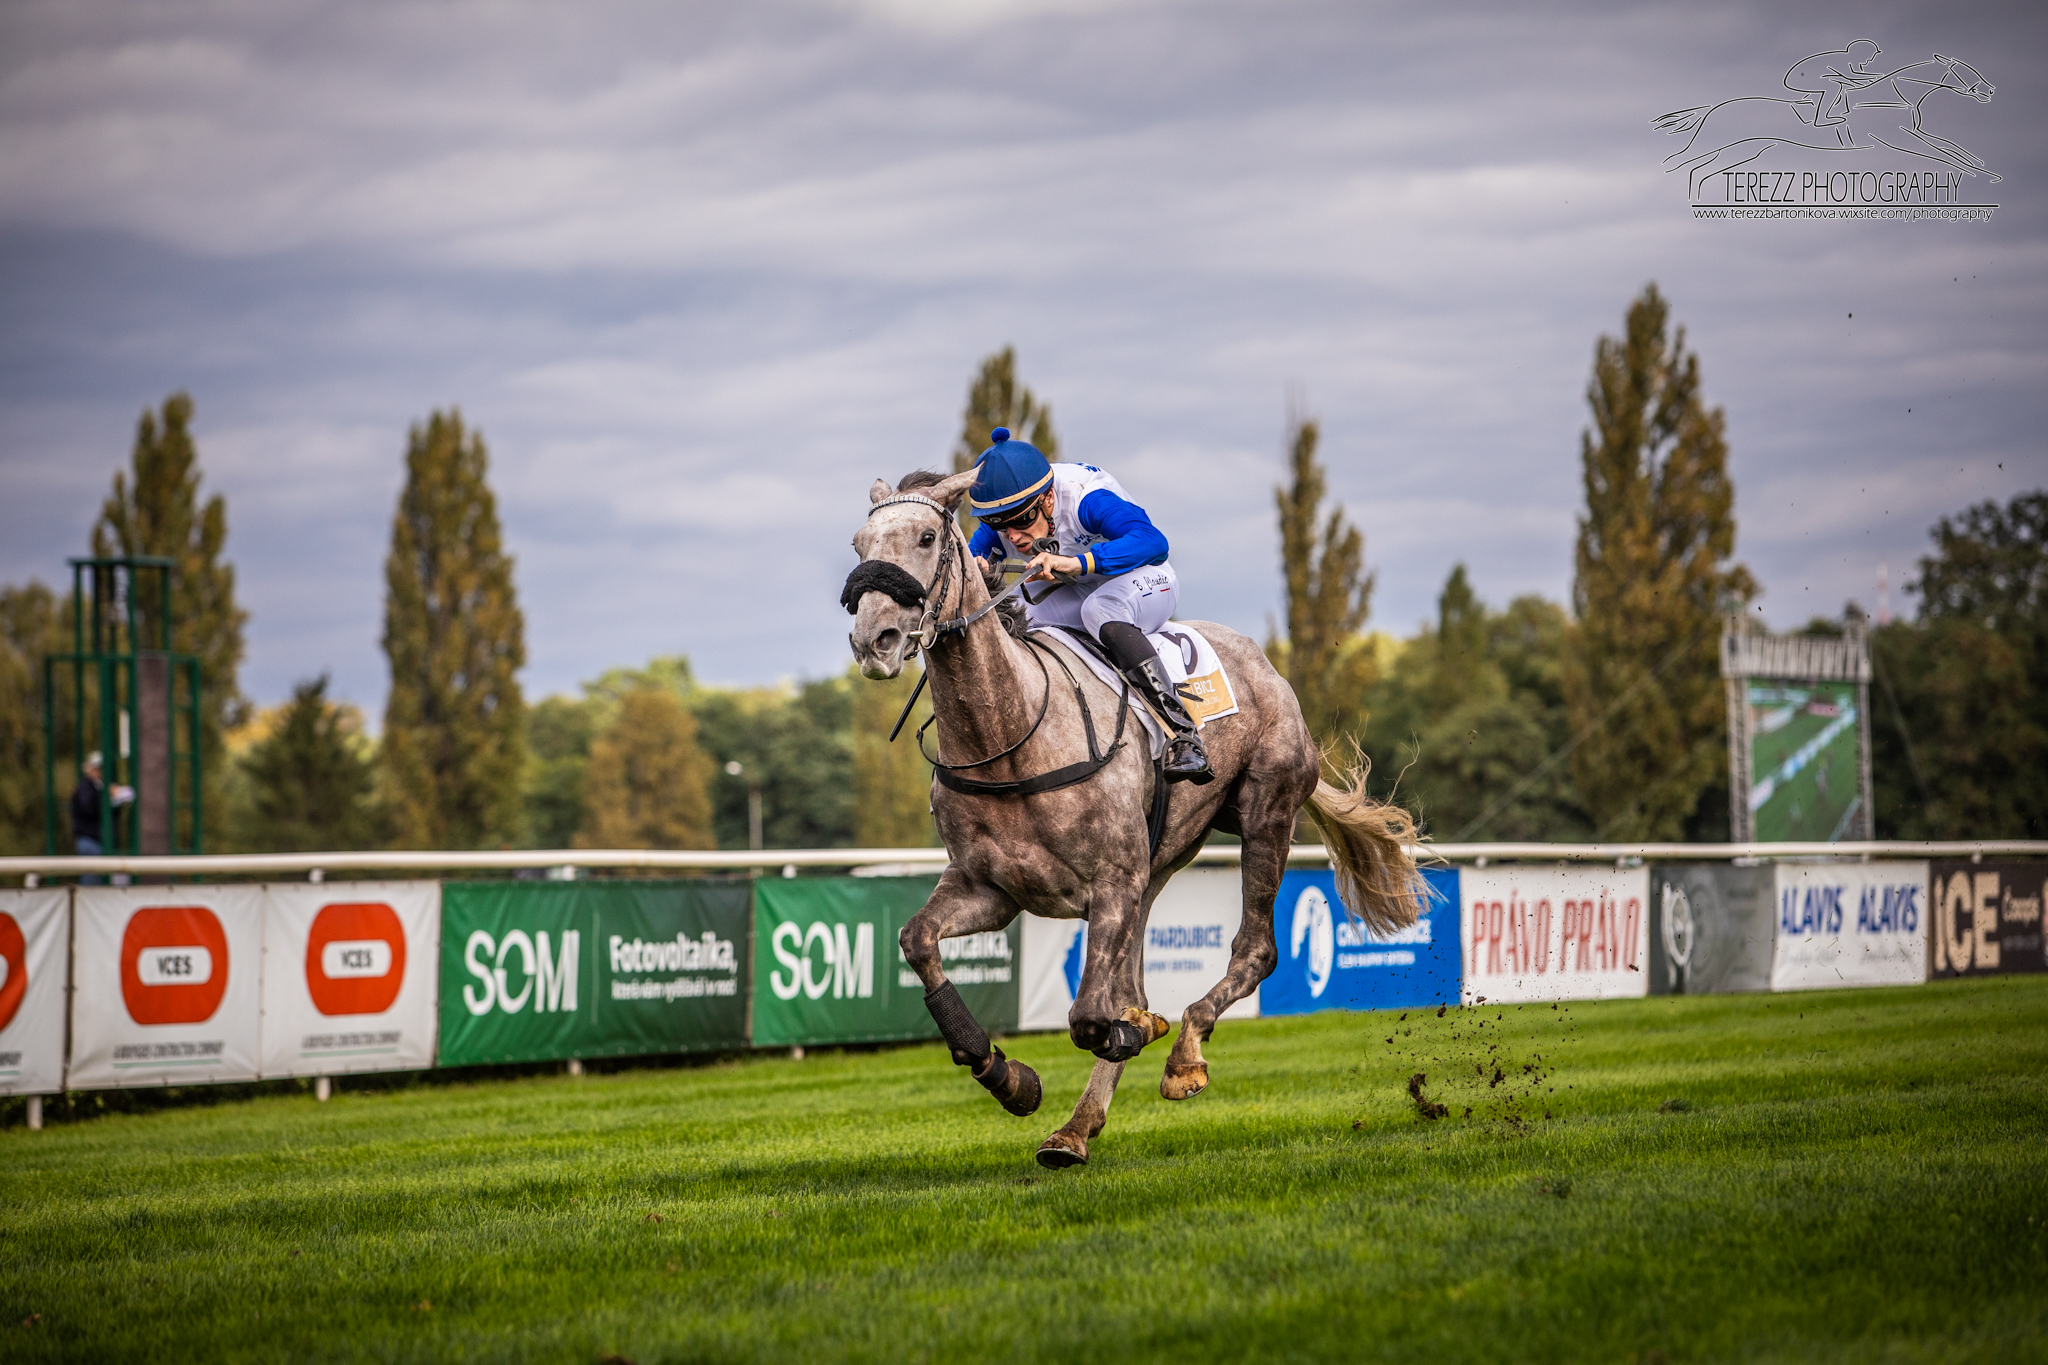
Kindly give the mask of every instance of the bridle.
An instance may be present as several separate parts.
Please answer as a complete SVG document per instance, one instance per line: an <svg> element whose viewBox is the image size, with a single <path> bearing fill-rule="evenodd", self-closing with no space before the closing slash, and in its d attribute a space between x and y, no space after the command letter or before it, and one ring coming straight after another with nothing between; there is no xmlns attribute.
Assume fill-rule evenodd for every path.
<svg viewBox="0 0 2048 1365"><path fill-rule="evenodd" d="M1043 686L1039 715L1017 741L996 753L971 763L947 764L926 751L922 735L937 720L936 714L919 727L915 738L921 755L933 765L938 782L950 789L970 795L1017 796L1055 790L1087 780L1103 768L1120 748L1129 712L1130 686L1126 680L1120 695L1117 725L1107 751L1099 749L1091 712L1080 683L1061 656L1028 635L1023 637L1041 671ZM894 494L871 505L868 517L890 505L921 505L939 514L945 538L932 579L922 587L923 615L904 652L907 660L921 650L928 654L949 635L962 634L1026 585L1024 577L970 613L963 608L967 550L951 511L929 496L913 492ZM1036 733L1050 712L1050 672L1044 659L1048 653L1059 663L1076 697L1089 749L1089 759L1018 781L986 782L957 776L960 772L986 766L1019 751ZM939 620L956 561L961 575L962 612L951 620ZM895 741L931 674L925 669L890 734L889 741Z"/></svg>
<svg viewBox="0 0 2048 1365"><path fill-rule="evenodd" d="M922 599L925 609L916 632L912 634L905 655L906 661L921 650L929 652L947 635L961 634L996 608L1002 601L1025 588L1025 581L1021 579L980 607L949 621L938 620L956 559L963 579L961 590L964 595L967 549L952 513L936 500L921 494L913 492L893 495L871 505L868 517L887 507L899 505L921 505L937 513L943 526L944 543L931 581L923 586Z"/></svg>

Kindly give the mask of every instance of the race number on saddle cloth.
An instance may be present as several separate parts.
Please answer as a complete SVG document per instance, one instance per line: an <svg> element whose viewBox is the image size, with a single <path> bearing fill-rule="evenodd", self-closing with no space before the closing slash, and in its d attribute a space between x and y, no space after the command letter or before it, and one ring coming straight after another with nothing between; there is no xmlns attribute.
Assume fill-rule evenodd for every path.
<svg viewBox="0 0 2048 1365"><path fill-rule="evenodd" d="M1147 637L1164 667L1167 681L1176 689L1198 728L1213 720L1235 715L1239 712L1229 675L1214 647L1198 630L1177 621ZM1043 629L1032 627L1033 635L1063 648L1113 690L1121 687L1121 677L1098 653L1072 644L1066 637L1069 627ZM1158 757L1171 734L1147 706L1139 706L1134 711L1150 737L1152 756Z"/></svg>
<svg viewBox="0 0 2048 1365"><path fill-rule="evenodd" d="M1092 465L1049 462L1040 450L998 427L978 461L969 506L981 522L969 546L973 555L994 569L1010 558L1024 561L1033 578L1053 585L1026 598L1027 622L1034 628L1059 626L1096 638L1127 681L1142 693L1172 731L1164 763L1168 780L1202 783L1214 779L1193 717L1163 669L1150 635L1169 624L1178 605L1178 582L1168 558L1168 541L1112 475Z"/></svg>

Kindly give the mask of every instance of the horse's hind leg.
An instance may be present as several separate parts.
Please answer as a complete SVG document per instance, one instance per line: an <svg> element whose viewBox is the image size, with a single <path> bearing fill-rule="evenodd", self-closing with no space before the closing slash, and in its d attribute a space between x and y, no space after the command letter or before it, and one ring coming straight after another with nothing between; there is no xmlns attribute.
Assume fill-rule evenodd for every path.
<svg viewBox="0 0 2048 1365"><path fill-rule="evenodd" d="M1272 911L1292 839L1296 816L1314 787L1316 772L1310 765L1304 783L1299 774L1288 774L1284 781L1268 783L1248 774L1238 796L1243 843L1242 870L1242 919L1225 976L1205 996L1188 1007L1161 1080L1161 1095L1170 1101L1191 1098L1207 1088L1209 1077L1201 1046L1212 1034L1217 1018L1256 988L1278 963Z"/></svg>
<svg viewBox="0 0 2048 1365"><path fill-rule="evenodd" d="M975 1080L991 1092L1007 1112L1022 1117L1035 1112L1043 1095L1040 1079L1032 1067L1008 1058L989 1038L945 975L938 945L941 939L1007 928L1019 909L996 888L969 882L955 867L948 867L929 901L906 925L898 937L906 959L926 986L925 1003L958 1065L967 1066Z"/></svg>
<svg viewBox="0 0 2048 1365"><path fill-rule="evenodd" d="M1102 1131L1115 1089L1127 1063L1098 1060L1094 1064L1082 1096L1067 1123L1050 1135L1038 1150L1036 1160L1048 1169L1062 1169L1087 1163L1088 1141Z"/></svg>

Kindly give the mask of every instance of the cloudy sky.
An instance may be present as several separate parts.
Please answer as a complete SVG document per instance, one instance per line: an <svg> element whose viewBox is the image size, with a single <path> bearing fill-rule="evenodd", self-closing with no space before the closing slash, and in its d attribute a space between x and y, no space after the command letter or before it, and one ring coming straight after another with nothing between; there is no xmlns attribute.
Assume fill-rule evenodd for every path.
<svg viewBox="0 0 2048 1365"><path fill-rule="evenodd" d="M682 651L709 680L753 682L839 671L848 659L837 597L869 480L944 460L978 359L1009 342L1072 455L1111 467L1170 535L1189 613L1262 634L1279 590L1272 499L1290 390L1324 421L1333 489L1366 532L1377 627L1409 633L1459 560L1488 600L1568 593L1590 352L1648 280L1668 293L1728 419L1744 559L1777 626L1873 599L1879 562L1904 580L1937 515L2048 483L2048 235L2042 231L2048 11L2025 5L1573 5L1482 8L1130 0L750 0L746 4L50 3L0 11L0 581L54 580L77 552L144 405L190 390L208 489L226 493L250 640L243 687L266 704L321 669L374 714L382 705L381 572L409 424L451 405L485 433L527 623L530 694L563 690L609 666ZM1792 61L1866 36L1896 65L1939 54L1967 59L1997 91L1988 105L1937 91L1922 117L2003 178L1965 180L1964 199L2000 205L1990 224L1695 220L1652 116L1775 89ZM1760 167L1835 169L1835 154L1777 152ZM1858 169L1907 168L1898 154L1856 153Z"/></svg>

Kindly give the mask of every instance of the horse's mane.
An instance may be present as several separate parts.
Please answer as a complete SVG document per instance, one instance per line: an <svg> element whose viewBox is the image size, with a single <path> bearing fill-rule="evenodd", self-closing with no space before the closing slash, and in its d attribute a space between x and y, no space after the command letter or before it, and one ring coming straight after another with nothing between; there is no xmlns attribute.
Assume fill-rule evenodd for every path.
<svg viewBox="0 0 2048 1365"><path fill-rule="evenodd" d="M896 485L895 491L901 493L932 486L942 481L946 476L930 469L916 469L901 478Z"/></svg>

